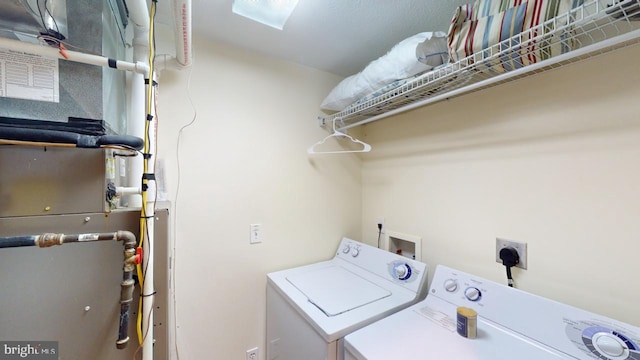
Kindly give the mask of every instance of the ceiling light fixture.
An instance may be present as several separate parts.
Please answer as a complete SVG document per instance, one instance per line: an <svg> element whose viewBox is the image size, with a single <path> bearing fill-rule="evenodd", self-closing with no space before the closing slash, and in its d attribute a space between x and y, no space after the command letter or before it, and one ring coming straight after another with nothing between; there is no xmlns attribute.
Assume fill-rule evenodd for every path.
<svg viewBox="0 0 640 360"><path fill-rule="evenodd" d="M285 23L298 3L298 0L233 0L232 11L237 14L280 30L282 30Z"/></svg>

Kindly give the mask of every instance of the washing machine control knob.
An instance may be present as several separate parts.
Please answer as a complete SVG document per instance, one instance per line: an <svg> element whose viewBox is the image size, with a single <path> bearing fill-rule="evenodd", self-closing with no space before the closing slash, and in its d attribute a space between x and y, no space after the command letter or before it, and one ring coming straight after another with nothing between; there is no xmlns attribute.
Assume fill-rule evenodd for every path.
<svg viewBox="0 0 640 360"><path fill-rule="evenodd" d="M410 265L405 262L399 261L398 261L393 264L393 270L392 272L395 278L399 280L406 281L410 279L412 275L412 269Z"/></svg>
<svg viewBox="0 0 640 360"><path fill-rule="evenodd" d="M444 283L444 287L447 292L454 292L457 290L458 286L457 280L455 279L446 279Z"/></svg>
<svg viewBox="0 0 640 360"><path fill-rule="evenodd" d="M599 333L594 336L593 341L595 347L602 355L609 356L616 358L622 356L625 352L626 348L615 335L604 333Z"/></svg>
<svg viewBox="0 0 640 360"><path fill-rule="evenodd" d="M478 288L472 287L470 287L466 289L464 294L467 299L471 301L476 301L480 300L481 296L481 292Z"/></svg>
<svg viewBox="0 0 640 360"><path fill-rule="evenodd" d="M355 258L356 257L360 254L359 253L360 249L356 247L354 247L351 251L351 256Z"/></svg>
<svg viewBox="0 0 640 360"><path fill-rule="evenodd" d="M349 244L345 244L345 245L342 250L342 251L344 254L348 254L349 253L351 248Z"/></svg>

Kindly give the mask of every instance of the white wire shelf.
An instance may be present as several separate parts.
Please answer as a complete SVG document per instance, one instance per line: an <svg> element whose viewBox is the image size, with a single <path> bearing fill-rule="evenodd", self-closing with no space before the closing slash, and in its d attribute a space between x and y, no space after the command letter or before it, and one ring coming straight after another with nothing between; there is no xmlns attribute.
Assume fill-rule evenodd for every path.
<svg viewBox="0 0 640 360"><path fill-rule="evenodd" d="M329 124L335 119L338 127L342 130L358 126L419 107L464 94L477 91L538 73L631 45L640 43L640 0L626 0L610 4L605 2L617 0L585 0L584 4L568 12L479 52L429 72L383 94L369 100L353 104L342 111L319 118L321 125ZM570 50L558 53L559 46ZM544 60L531 62L531 58Z"/></svg>

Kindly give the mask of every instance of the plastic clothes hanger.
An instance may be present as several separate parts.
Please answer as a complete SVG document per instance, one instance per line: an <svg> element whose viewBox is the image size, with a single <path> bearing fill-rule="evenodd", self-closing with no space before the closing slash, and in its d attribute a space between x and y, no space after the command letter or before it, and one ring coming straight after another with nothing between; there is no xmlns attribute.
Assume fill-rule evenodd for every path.
<svg viewBox="0 0 640 360"><path fill-rule="evenodd" d="M317 142L307 149L308 154L327 154L350 153L356 153L367 152L371 151L371 146L368 144L352 137L351 136L336 129L336 120L342 120L339 118L333 118L333 133L329 135L322 140ZM355 143L363 145L363 148L359 150L342 150L320 151L316 151L314 147L324 144L328 139L333 137L338 137L342 138L345 137Z"/></svg>

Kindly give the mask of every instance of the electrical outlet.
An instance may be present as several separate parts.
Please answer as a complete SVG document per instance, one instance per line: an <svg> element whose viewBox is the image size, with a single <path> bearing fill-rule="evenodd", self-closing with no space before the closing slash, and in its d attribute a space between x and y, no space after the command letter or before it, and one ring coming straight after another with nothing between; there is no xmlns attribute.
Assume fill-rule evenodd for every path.
<svg viewBox="0 0 640 360"><path fill-rule="evenodd" d="M518 253L519 259L519 263L515 266L527 270L527 244L509 240L498 238L496 238L496 262L502 264L502 260L500 258L499 253L500 255L500 250L506 247L511 247L515 249Z"/></svg>
<svg viewBox="0 0 640 360"><path fill-rule="evenodd" d="M246 360L258 360L258 347L256 347L246 351Z"/></svg>
<svg viewBox="0 0 640 360"><path fill-rule="evenodd" d="M381 233L384 234L386 230L386 228L384 224L384 217L378 217L376 221L376 226L382 225L381 226Z"/></svg>
<svg viewBox="0 0 640 360"><path fill-rule="evenodd" d="M276 338L276 339L270 341L269 345L270 345L267 350L267 355L268 359L279 359L280 353L280 338Z"/></svg>

